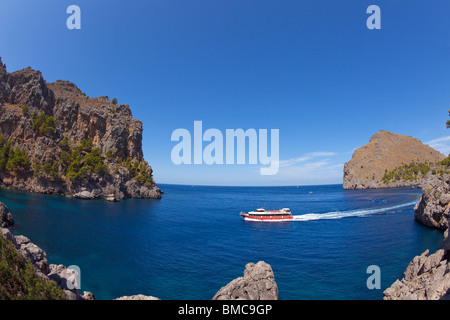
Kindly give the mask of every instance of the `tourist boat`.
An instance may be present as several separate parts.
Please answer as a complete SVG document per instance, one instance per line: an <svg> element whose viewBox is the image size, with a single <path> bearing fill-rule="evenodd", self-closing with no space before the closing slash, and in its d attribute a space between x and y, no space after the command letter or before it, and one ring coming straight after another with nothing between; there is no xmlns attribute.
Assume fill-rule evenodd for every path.
<svg viewBox="0 0 450 320"><path fill-rule="evenodd" d="M240 215L247 221L251 221L274 222L278 222L294 220L292 214L289 208L285 208L278 210L267 210L267 212L264 208L260 208L253 211L246 213L241 211Z"/></svg>

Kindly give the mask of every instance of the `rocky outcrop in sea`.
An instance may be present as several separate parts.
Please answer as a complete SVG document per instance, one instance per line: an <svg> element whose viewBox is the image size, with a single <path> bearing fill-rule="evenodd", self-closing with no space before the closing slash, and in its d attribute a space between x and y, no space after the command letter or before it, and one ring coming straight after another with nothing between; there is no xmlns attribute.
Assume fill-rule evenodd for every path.
<svg viewBox="0 0 450 320"><path fill-rule="evenodd" d="M245 267L243 277L239 277L233 280L217 292L213 298L213 300L278 300L278 289L271 266L263 261L259 261L258 263L248 263Z"/></svg>
<svg viewBox="0 0 450 320"><path fill-rule="evenodd" d="M25 191L72 196L84 199L103 199L115 201L125 198L161 198L161 192L153 180L152 169L143 157L142 144L143 123L133 118L131 110L127 104L118 104L116 99L111 100L107 97L90 98L74 84L68 81L60 80L48 84L40 72L29 67L9 74L0 58L0 186Z"/></svg>
<svg viewBox="0 0 450 320"><path fill-rule="evenodd" d="M430 165L442 160L446 157L445 156L417 139L412 137L394 133L385 130L381 130L372 136L367 144L355 150L350 161L344 164L343 183L343 189L362 189L391 188L417 186L420 182L421 178L430 170Z"/></svg>

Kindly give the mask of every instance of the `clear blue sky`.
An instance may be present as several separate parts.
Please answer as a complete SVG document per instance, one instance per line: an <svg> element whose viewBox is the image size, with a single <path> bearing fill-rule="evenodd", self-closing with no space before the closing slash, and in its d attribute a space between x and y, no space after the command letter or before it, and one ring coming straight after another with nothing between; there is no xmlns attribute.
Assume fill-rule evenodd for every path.
<svg viewBox="0 0 450 320"><path fill-rule="evenodd" d="M231 185L289 185L341 183L343 163L349 160L354 149L368 142L371 135L381 129L416 137L446 152L450 152L450 132L445 129L450 100L450 2L446 0L426 1L388 0L314 0L302 1L232 0L154 1L20 0L10 1L0 0L0 56L10 72L29 66L40 70L49 83L58 79L70 80L91 97L106 95L130 106L135 117L144 123L143 145L145 158L153 167L155 180L160 183ZM170 139L172 131L178 128L193 130L193 120L202 120L204 128L231 129L280 129L280 160L283 165L276 176L259 176L259 165L173 165L170 156L174 143ZM81 9L81 30L67 30L66 25L66 7L76 3ZM381 7L382 30L368 30L366 9L371 3Z"/></svg>

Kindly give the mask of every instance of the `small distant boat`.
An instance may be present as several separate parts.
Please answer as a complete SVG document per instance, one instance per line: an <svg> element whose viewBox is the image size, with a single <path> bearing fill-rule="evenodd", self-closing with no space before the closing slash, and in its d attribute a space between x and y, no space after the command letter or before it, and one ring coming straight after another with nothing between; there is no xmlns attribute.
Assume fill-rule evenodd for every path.
<svg viewBox="0 0 450 320"><path fill-rule="evenodd" d="M241 211L240 215L247 221L273 222L278 222L294 220L292 214L289 208L283 208L279 210L266 210L263 208L259 208L254 211L251 211L247 213Z"/></svg>

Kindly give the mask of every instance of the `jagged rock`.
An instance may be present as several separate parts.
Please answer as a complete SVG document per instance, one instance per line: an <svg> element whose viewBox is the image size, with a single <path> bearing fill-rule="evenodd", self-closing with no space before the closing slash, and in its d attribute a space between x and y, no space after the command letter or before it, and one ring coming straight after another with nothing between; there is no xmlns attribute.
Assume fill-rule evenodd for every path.
<svg viewBox="0 0 450 320"><path fill-rule="evenodd" d="M107 201L114 202L118 201L118 200L115 196L114 194L109 194L107 195L106 195L104 199Z"/></svg>
<svg viewBox="0 0 450 320"><path fill-rule="evenodd" d="M404 279L398 280L383 292L385 300L448 300L450 297L450 261L448 261L450 250L450 242L447 229L444 239L439 246L439 249L434 253L430 255L428 250L417 256L410 262L404 273Z"/></svg>
<svg viewBox="0 0 450 320"><path fill-rule="evenodd" d="M62 288L67 290L77 286L78 285L80 284L76 283L77 279L77 275L76 271L72 269L68 269L67 267L63 265L59 265L51 264L49 267L49 271L47 275L50 279L54 281ZM69 285L71 286L69 289Z"/></svg>
<svg viewBox="0 0 450 320"><path fill-rule="evenodd" d="M64 291L67 299L72 300L95 300L94 294L90 292L86 291L81 295L78 290L80 286L78 282L80 278L76 270L70 269L63 265L50 264L49 269L47 276L51 280L55 281Z"/></svg>
<svg viewBox="0 0 450 320"><path fill-rule="evenodd" d="M74 198L83 199L92 200L90 199L94 199L97 197L94 194L94 193L87 191L84 191L77 193L73 195Z"/></svg>
<svg viewBox="0 0 450 320"><path fill-rule="evenodd" d="M48 262L45 251L43 250L33 243L26 237L22 235L17 235L19 236L15 236L16 243L16 247L20 253L26 261L30 261L35 267L43 273L46 274L49 272L49 267Z"/></svg>
<svg viewBox="0 0 450 320"><path fill-rule="evenodd" d="M4 204L0 202L0 227L5 228L14 224L14 220L12 214L10 213L8 208Z"/></svg>
<svg viewBox="0 0 450 320"><path fill-rule="evenodd" d="M450 243L449 230L448 227L444 234L444 238L441 242L438 248L439 249L443 249L447 251L449 251L450 249ZM450 222L449 220L449 224L450 226Z"/></svg>
<svg viewBox="0 0 450 320"><path fill-rule="evenodd" d="M278 300L278 288L274 278L274 274L271 266L263 261L259 261L257 264L251 263L246 265L243 277L240 277L233 280L228 284L220 289L213 298L213 300Z"/></svg>
<svg viewBox="0 0 450 320"><path fill-rule="evenodd" d="M422 196L420 200L416 205L414 209L415 217L416 220L427 226L443 230L447 229L450 213L450 207L448 204L450 201L450 175L446 174L442 175L427 175L425 179L422 180L421 184L422 192Z"/></svg>
<svg viewBox="0 0 450 320"><path fill-rule="evenodd" d="M3 239L8 240L6 241L11 241L16 248L16 249L19 248L19 247L16 240L15 236L12 234L10 230L6 228L0 227L1 232Z"/></svg>
<svg viewBox="0 0 450 320"><path fill-rule="evenodd" d="M95 300L95 297L93 293L88 291L84 291L83 295L81 296L82 298L82 300Z"/></svg>
<svg viewBox="0 0 450 320"><path fill-rule="evenodd" d="M115 300L159 300L161 299L151 296L147 296L140 294L136 295L128 296L124 296L114 299Z"/></svg>
<svg viewBox="0 0 450 320"><path fill-rule="evenodd" d="M156 198L160 197L161 191L145 185L140 184L133 180L125 182L126 194L131 198Z"/></svg>
<svg viewBox="0 0 450 320"><path fill-rule="evenodd" d="M411 137L389 132L384 130L380 130L370 138L369 143L355 150L351 160L344 164L343 189L359 189L382 188L404 187L415 186L419 182L411 181L397 181L386 184L382 181L386 170L389 171L406 164L408 165L413 162L418 163L434 163L445 158L443 154L422 143L418 139Z"/></svg>

